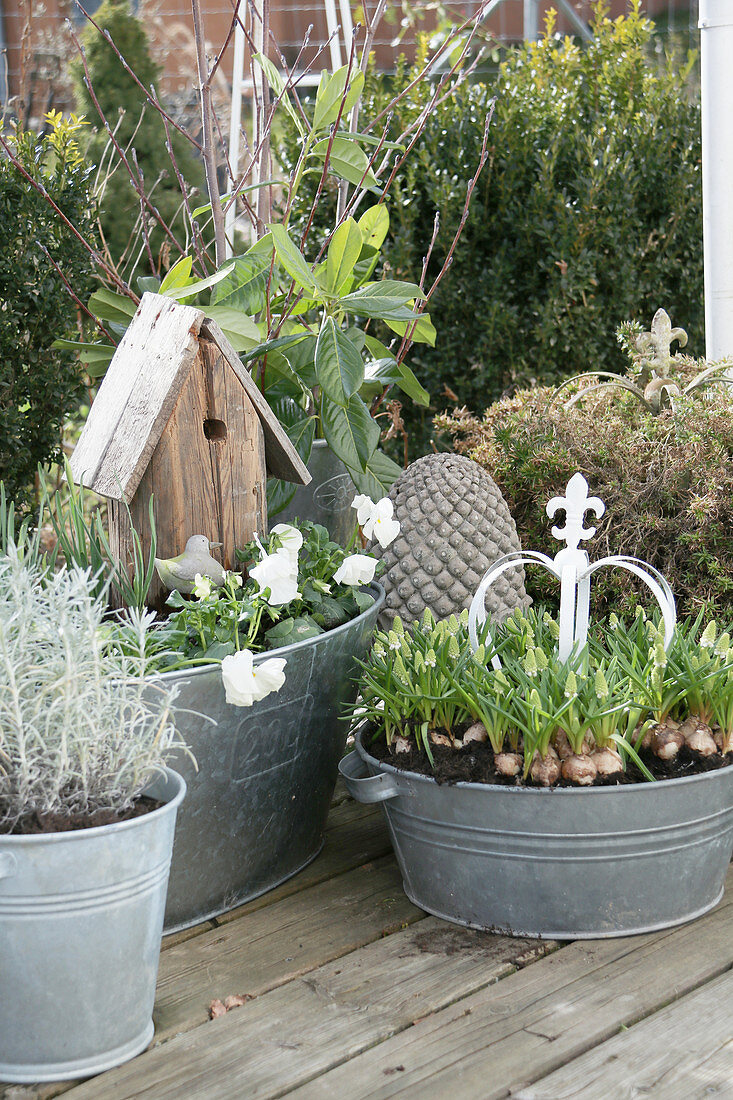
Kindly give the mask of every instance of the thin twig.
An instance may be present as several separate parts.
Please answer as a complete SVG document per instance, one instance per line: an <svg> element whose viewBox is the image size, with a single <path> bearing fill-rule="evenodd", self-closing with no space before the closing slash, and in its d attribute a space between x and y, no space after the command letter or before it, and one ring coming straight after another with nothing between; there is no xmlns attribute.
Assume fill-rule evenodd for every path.
<svg viewBox="0 0 733 1100"><path fill-rule="evenodd" d="M47 247L41 241L35 241L38 246L52 265L61 279L69 294L80 309L90 318L97 328L112 345L116 345L116 341L96 316L91 312L87 306L77 295L58 264L51 255Z"/></svg>
<svg viewBox="0 0 733 1100"><path fill-rule="evenodd" d="M193 16L202 122L203 154L209 200L211 205L215 244L216 265L221 267L226 257L226 242L225 223L218 183L214 137L210 75L207 71L207 63L203 19L200 0L191 0Z"/></svg>

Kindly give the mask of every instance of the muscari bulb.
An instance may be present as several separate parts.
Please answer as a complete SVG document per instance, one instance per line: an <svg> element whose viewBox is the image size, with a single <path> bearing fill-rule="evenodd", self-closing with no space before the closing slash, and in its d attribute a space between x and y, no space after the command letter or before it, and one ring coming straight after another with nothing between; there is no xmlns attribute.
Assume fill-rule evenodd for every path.
<svg viewBox="0 0 733 1100"><path fill-rule="evenodd" d="M564 693L565 697L569 699L574 698L577 694L577 680L574 672L571 669L566 677Z"/></svg>
<svg viewBox="0 0 733 1100"><path fill-rule="evenodd" d="M459 632L460 628L460 624L458 619L455 614L451 614L447 621L447 629L451 635L455 635Z"/></svg>
<svg viewBox="0 0 733 1100"><path fill-rule="evenodd" d="M700 638L699 644L701 648L714 648L717 631L715 620L709 622Z"/></svg>
<svg viewBox="0 0 733 1100"><path fill-rule="evenodd" d="M523 667L528 676L533 677L537 675L538 671L537 665L534 653L534 651L530 649L526 654L523 660Z"/></svg>
<svg viewBox="0 0 733 1100"><path fill-rule="evenodd" d="M435 668L437 664L436 654L433 648L429 648L427 652L425 659L425 665L430 668Z"/></svg>
<svg viewBox="0 0 733 1100"><path fill-rule="evenodd" d="M393 620L392 629L393 632L399 635L404 635L405 629L401 619L399 615L396 615Z"/></svg>
<svg viewBox="0 0 733 1100"><path fill-rule="evenodd" d="M730 647L730 636L728 632L724 632L720 637L714 651L715 655L724 659L727 659L728 652Z"/></svg>
<svg viewBox="0 0 733 1100"><path fill-rule="evenodd" d="M448 647L448 657L452 660L456 660L460 659L460 648L457 640L455 636L451 636Z"/></svg>
<svg viewBox="0 0 733 1100"><path fill-rule="evenodd" d="M600 701L609 697L609 687L605 676L602 669L598 668L596 671L594 681L594 686L595 694Z"/></svg>
<svg viewBox="0 0 733 1100"><path fill-rule="evenodd" d="M609 617L609 625L610 629L615 630L619 627L620 621L617 615L612 611Z"/></svg>

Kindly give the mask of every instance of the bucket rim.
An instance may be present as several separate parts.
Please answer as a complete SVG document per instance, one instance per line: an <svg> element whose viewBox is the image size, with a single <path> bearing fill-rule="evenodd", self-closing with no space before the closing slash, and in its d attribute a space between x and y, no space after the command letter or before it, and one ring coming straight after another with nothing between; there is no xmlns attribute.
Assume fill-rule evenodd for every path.
<svg viewBox="0 0 733 1100"><path fill-rule="evenodd" d="M434 778L391 765L372 756L362 743L362 736L368 728L368 723L362 722L354 732L355 745L360 756L378 768L397 777L438 787L505 793L513 797L520 795L540 797L590 797L602 795L633 795L643 791L655 792L660 790L685 786L718 777L733 779L733 763L722 768L687 776L652 782L640 782L614 786L564 787L538 787L514 786L463 781L449 784L438 784Z"/></svg>
<svg viewBox="0 0 733 1100"><path fill-rule="evenodd" d="M347 632L361 622L365 617L380 611L386 599L385 587L373 580L369 585L362 586L374 596L374 604L347 622L313 637L278 648L264 651L254 655L254 665L272 657L287 658L304 648L325 643L331 639ZM209 674L220 667L219 661L181 669L175 669L150 675L148 679L152 682L168 682L174 678L190 678Z"/></svg>
<svg viewBox="0 0 733 1100"><path fill-rule="evenodd" d="M137 828L143 828L150 822L158 819L167 814L176 812L186 793L186 781L180 774L166 765L153 773L141 794L157 779L163 777L169 782L173 782L176 788L169 800L155 809L131 819L83 829L31 834L0 834L0 850L7 845L18 846L41 845L74 841L81 842L85 837L93 838L111 831L118 833Z"/></svg>

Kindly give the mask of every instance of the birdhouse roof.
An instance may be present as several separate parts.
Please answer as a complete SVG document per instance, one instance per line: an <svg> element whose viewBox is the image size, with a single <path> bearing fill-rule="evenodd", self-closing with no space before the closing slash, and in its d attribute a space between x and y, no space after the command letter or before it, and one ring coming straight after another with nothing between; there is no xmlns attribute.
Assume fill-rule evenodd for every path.
<svg viewBox="0 0 733 1100"><path fill-rule="evenodd" d="M267 470L274 476L294 483L307 484L311 476L261 392L219 327L200 309L178 303L165 296L145 292L136 313L116 351L94 401L70 463L75 480L105 497L131 502L169 420L191 368L198 355L200 337L214 342L242 385L263 426Z"/></svg>

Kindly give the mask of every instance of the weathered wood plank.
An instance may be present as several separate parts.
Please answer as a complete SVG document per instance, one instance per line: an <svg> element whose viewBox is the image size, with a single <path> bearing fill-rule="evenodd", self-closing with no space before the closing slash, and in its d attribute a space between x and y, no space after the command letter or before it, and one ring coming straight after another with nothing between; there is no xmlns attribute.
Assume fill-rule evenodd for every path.
<svg viewBox="0 0 733 1100"><path fill-rule="evenodd" d="M630 1100L638 1096L659 1100L695 1100L710 1096L733 1095L733 971L703 985L701 989L682 998L534 1084L510 1093L517 1100L594 1100L601 1096L610 1096L617 1100Z"/></svg>
<svg viewBox="0 0 733 1100"><path fill-rule="evenodd" d="M135 1098L149 1100L205 1100L218 1096L259 1098L279 1096L341 1060L366 1049L416 1020L513 971L518 957L527 962L551 947L462 929L428 917L414 927L396 933L321 968L145 1054L132 1063L77 1088L71 1093L74 1100ZM362 1097L357 1087L340 1096Z"/></svg>
<svg viewBox="0 0 733 1100"><path fill-rule="evenodd" d="M635 1022L728 969L733 962L731 889L727 899L712 913L683 928L625 939L576 942L491 988L468 997L332 1071L292 1095L300 1100L327 1100L358 1094L360 1100L397 1096L439 1100L456 1093L463 1100L492 1100L509 1095L512 1088L529 1085Z"/></svg>
<svg viewBox="0 0 733 1100"><path fill-rule="evenodd" d="M137 312L118 347L101 385L70 461L74 478L105 496L130 502L172 412L198 349L198 335L204 316L201 311L158 295L144 294Z"/></svg>
<svg viewBox="0 0 733 1100"><path fill-rule="evenodd" d="M157 1042L207 1021L210 1001L233 994L247 994L256 996L409 923L422 919L425 915L405 898L395 864L390 857L367 865L223 925L162 953L154 1015Z"/></svg>
<svg viewBox="0 0 733 1100"><path fill-rule="evenodd" d="M278 420L250 374L243 365L236 352L218 325L211 319L207 317L202 328L202 334L216 343L239 379L245 391L258 413L264 431L266 446L267 466L271 475L298 484L308 484L311 480L310 474Z"/></svg>
<svg viewBox="0 0 733 1100"><path fill-rule="evenodd" d="M258 415L247 394L220 349L210 340L202 338L200 344L205 373L209 430L209 449L217 512L220 519L218 538L222 545L221 558L226 569L238 568L234 550L244 545L257 533L263 536L267 529L265 442L263 429Z"/></svg>
<svg viewBox="0 0 733 1100"><path fill-rule="evenodd" d="M373 806L369 807L350 801L331 808L323 849L315 860L296 875L271 891L216 918L216 923L220 925L267 906L388 854L391 850L391 844L381 808Z"/></svg>

